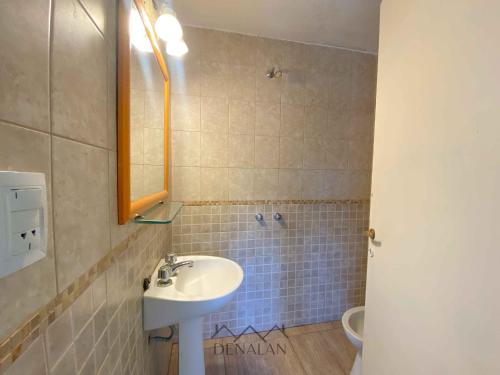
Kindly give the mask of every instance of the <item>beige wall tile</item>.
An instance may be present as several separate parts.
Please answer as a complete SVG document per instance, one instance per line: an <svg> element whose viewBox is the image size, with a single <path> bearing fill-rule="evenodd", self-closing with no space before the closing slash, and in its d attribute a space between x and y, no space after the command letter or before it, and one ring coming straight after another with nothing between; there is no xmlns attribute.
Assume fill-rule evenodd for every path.
<svg viewBox="0 0 500 375"><path fill-rule="evenodd" d="M164 130L160 129L144 128L144 164L155 165L164 165Z"/></svg>
<svg viewBox="0 0 500 375"><path fill-rule="evenodd" d="M131 200L133 201L138 199L144 196L144 164L131 164Z"/></svg>
<svg viewBox="0 0 500 375"><path fill-rule="evenodd" d="M326 193L330 199L367 199L370 197L371 179L371 171L364 171L346 170L340 171L327 171L325 179L326 185Z"/></svg>
<svg viewBox="0 0 500 375"><path fill-rule="evenodd" d="M305 105L305 73L303 70L295 69L287 69L283 74L281 81L282 81L282 87L281 102L283 103L290 104Z"/></svg>
<svg viewBox="0 0 500 375"><path fill-rule="evenodd" d="M253 36L246 35L234 33L229 33L228 36L228 61L235 64L240 65L254 65L255 63L257 48L257 38Z"/></svg>
<svg viewBox="0 0 500 375"><path fill-rule="evenodd" d="M281 116L281 108L280 104L262 103L256 102L256 120L255 133L256 135L279 136L280 132Z"/></svg>
<svg viewBox="0 0 500 375"><path fill-rule="evenodd" d="M96 368L100 369L104 361L109 350L109 339L107 330L99 331L98 332L96 327L96 331L95 335L102 334L99 338L96 339L95 351L96 355ZM129 352L130 357L136 353L133 350ZM127 329L132 330L133 327L131 322ZM125 362L124 360L121 361Z"/></svg>
<svg viewBox="0 0 500 375"><path fill-rule="evenodd" d="M116 150L117 138L117 78L116 80L117 72L117 61L115 44L116 40L115 35L116 33L113 28L113 32L109 33L107 51L107 114L108 136L108 148L112 150ZM113 12L111 18L115 19L117 10L111 5L116 5L116 0L110 0L110 8L113 8ZM110 27L114 26L114 21L112 23Z"/></svg>
<svg viewBox="0 0 500 375"><path fill-rule="evenodd" d="M255 169L254 174L254 190L253 199L278 199L278 184L279 180L278 173L278 169Z"/></svg>
<svg viewBox="0 0 500 375"><path fill-rule="evenodd" d="M256 53L255 60L257 66L265 67L274 66L283 66L284 62L284 52L285 42L273 39L266 38L262 38L258 37L256 40Z"/></svg>
<svg viewBox="0 0 500 375"><path fill-rule="evenodd" d="M334 109L338 111L343 111L349 109L351 106L352 89L351 80L351 75L350 71L340 73L332 75L330 79L329 100L329 105L330 109Z"/></svg>
<svg viewBox="0 0 500 375"><path fill-rule="evenodd" d="M163 92L164 91L160 92L148 90L143 92L145 96L144 119L144 128L157 128L164 129L165 125L165 118L164 114L165 100Z"/></svg>
<svg viewBox="0 0 500 375"><path fill-rule="evenodd" d="M280 137L280 168L287 168L298 169L302 168L303 164L303 146L304 142L302 138Z"/></svg>
<svg viewBox="0 0 500 375"><path fill-rule="evenodd" d="M332 139L340 139L344 140L349 139L350 116L350 112L346 110L328 109L328 136Z"/></svg>
<svg viewBox="0 0 500 375"><path fill-rule="evenodd" d="M352 96L351 107L352 109L366 113L371 113L375 105L375 99L377 67L377 60L376 56L365 54L354 54L352 58L353 63L352 66Z"/></svg>
<svg viewBox="0 0 500 375"><path fill-rule="evenodd" d="M354 100L365 101L361 90L372 87L368 83L362 87L364 78L373 82L373 59L358 57L358 53L331 48L268 39L210 30L186 27L186 38L191 38L190 52L181 59L168 58L171 70L174 92L193 94L200 100L199 107L191 106L191 117L201 114L200 165L207 170L200 171L211 183L206 188L200 183L200 199L222 195L220 186L215 183L216 171L210 168L228 168L228 196L264 196L257 177L255 170L251 174L249 169L283 169L282 177L278 171L276 190L270 189L271 197L300 197L302 193L302 171L315 171L310 173L318 181L325 181L326 171L347 169L350 155L356 166L366 168L361 159L364 153L355 156L350 154L348 141L372 140L373 110L368 111L368 102L352 104ZM326 196L324 183L306 189L306 194L314 200ZM269 79L264 76L271 66L283 67L284 74L281 79ZM252 193L236 182L231 182L231 176L252 181ZM180 102L180 110L173 99L172 107L173 128L177 130L174 119L176 112L185 112L186 104ZM184 145L173 145L174 153L195 156ZM190 86L190 74L194 83Z"/></svg>
<svg viewBox="0 0 500 375"><path fill-rule="evenodd" d="M226 167L228 164L228 135L224 134L210 133L201 132L201 165L204 167Z"/></svg>
<svg viewBox="0 0 500 375"><path fill-rule="evenodd" d="M0 70L0 80L2 87L0 91L0 119L46 131L50 129L49 118L49 32L50 0L32 2L15 2L5 1L0 4L0 59L2 66Z"/></svg>
<svg viewBox="0 0 500 375"><path fill-rule="evenodd" d="M229 41L230 35L229 33L206 29L202 32L201 58L206 61L230 62L229 58L230 40Z"/></svg>
<svg viewBox="0 0 500 375"><path fill-rule="evenodd" d="M301 194L302 178L300 170L290 169L279 169L279 176L278 199L284 199L282 200L291 199L301 199Z"/></svg>
<svg viewBox="0 0 500 375"><path fill-rule="evenodd" d="M254 101L231 100L229 104L229 133L236 134L248 134L253 135L255 131L256 112L255 103Z"/></svg>
<svg viewBox="0 0 500 375"><path fill-rule="evenodd" d="M229 168L228 179L228 192L229 200L250 200L254 199L253 193L254 181L254 169Z"/></svg>
<svg viewBox="0 0 500 375"><path fill-rule="evenodd" d="M266 77L266 73L268 68L257 66L256 73L256 102L273 103L281 103L281 81L278 79L270 79Z"/></svg>
<svg viewBox="0 0 500 375"><path fill-rule="evenodd" d="M174 131L172 133L172 166L200 166L200 132Z"/></svg>
<svg viewBox="0 0 500 375"><path fill-rule="evenodd" d="M304 134L305 114L305 107L298 105L282 104L281 109L281 119L280 136L295 137L302 138Z"/></svg>
<svg viewBox="0 0 500 375"><path fill-rule="evenodd" d="M347 133L347 138L350 139L373 140L374 130L375 112L365 113L356 111L352 111L350 115L350 123L346 133Z"/></svg>
<svg viewBox="0 0 500 375"><path fill-rule="evenodd" d="M79 375L92 375L96 373L95 360L95 352L91 352L90 356L87 359L82 366Z"/></svg>
<svg viewBox="0 0 500 375"><path fill-rule="evenodd" d="M328 140L326 145L327 149L327 163L328 169L344 169L348 168L348 161L349 155L348 142L346 141Z"/></svg>
<svg viewBox="0 0 500 375"><path fill-rule="evenodd" d="M361 141L349 141L348 146L348 165L349 169L363 169L367 170L371 169L372 157L372 150L373 148L372 141Z"/></svg>
<svg viewBox="0 0 500 375"><path fill-rule="evenodd" d="M250 100L254 101L256 93L256 85L255 66L251 65L231 65L230 69L229 83L229 94L230 98L235 99L246 100Z"/></svg>
<svg viewBox="0 0 500 375"><path fill-rule="evenodd" d="M141 127L131 127L130 132L130 159L132 164L144 164L144 129Z"/></svg>
<svg viewBox="0 0 500 375"><path fill-rule="evenodd" d="M173 201L185 201L200 200L200 167L173 167Z"/></svg>
<svg viewBox="0 0 500 375"><path fill-rule="evenodd" d="M47 355L49 368L53 368L63 355L72 342L73 338L73 330L71 322L71 310L65 310L47 329L45 337L46 343Z"/></svg>
<svg viewBox="0 0 500 375"><path fill-rule="evenodd" d="M110 250L109 215L108 180L108 153L104 150L56 137L52 137L54 213L54 223L58 288L62 290L89 267L95 263Z"/></svg>
<svg viewBox="0 0 500 375"><path fill-rule="evenodd" d="M51 375L61 375L76 374L76 362L74 345L71 345L68 349L63 355L59 362L54 366L50 372Z"/></svg>
<svg viewBox="0 0 500 375"><path fill-rule="evenodd" d="M334 48L331 52L331 60L329 72L331 76L343 76L350 77L350 73L352 69L353 57L358 53L351 51L342 49L338 49Z"/></svg>
<svg viewBox="0 0 500 375"><path fill-rule="evenodd" d="M316 72L320 72L324 75L326 74L330 74L334 56L336 49L327 47L319 46L310 46L309 53L311 57L310 62L310 69Z"/></svg>
<svg viewBox="0 0 500 375"><path fill-rule="evenodd" d="M108 29L106 24L107 20L107 13L110 13L108 3L113 3L115 0L81 0L83 4L89 13L93 21L97 26L104 35Z"/></svg>
<svg viewBox="0 0 500 375"><path fill-rule="evenodd" d="M173 94L192 95L200 95L201 91L201 80L200 61L184 61L171 58L168 64L171 81L171 91ZM187 42L190 50L188 55L192 53L192 46Z"/></svg>
<svg viewBox="0 0 500 375"><path fill-rule="evenodd" d="M250 135L234 134L230 134L228 140L228 167L237 167L250 168L254 167L255 143L255 138Z"/></svg>
<svg viewBox="0 0 500 375"><path fill-rule="evenodd" d="M325 77L324 71L311 71L313 70L307 72L306 76L305 91L305 104L313 106L328 106L329 100L329 92L330 86L329 77Z"/></svg>
<svg viewBox="0 0 500 375"><path fill-rule="evenodd" d="M71 314L73 330L75 335L79 335L84 326L90 321L93 312L92 289L88 287L76 300L71 306Z"/></svg>
<svg viewBox="0 0 500 375"><path fill-rule="evenodd" d="M328 158L329 144L323 141L319 138L305 138L304 141L303 164L303 169L327 169L329 166L328 162Z"/></svg>
<svg viewBox="0 0 500 375"><path fill-rule="evenodd" d="M291 67L298 69L306 69L310 68L312 61L312 57L310 53L310 46L302 43L290 42L284 42L284 66Z"/></svg>
<svg viewBox="0 0 500 375"><path fill-rule="evenodd" d="M5 375L25 375L32 374L43 375L47 374L45 356L43 344L43 337L39 336L33 343L31 343L27 350L23 353L5 373Z"/></svg>
<svg viewBox="0 0 500 375"><path fill-rule="evenodd" d="M218 62L213 62L202 60L200 68L201 74L201 95L204 96L225 98L229 97L230 83L229 79L231 75L231 65Z"/></svg>
<svg viewBox="0 0 500 375"><path fill-rule="evenodd" d="M140 129L144 127L145 115L145 97L143 89L136 89L132 88L130 95L130 124L131 128Z"/></svg>
<svg viewBox="0 0 500 375"><path fill-rule="evenodd" d="M195 131L200 131L201 115L201 102L200 97L196 96L176 95L172 95L171 100L171 113L172 129L176 130Z"/></svg>
<svg viewBox="0 0 500 375"><path fill-rule="evenodd" d="M326 185L326 172L319 170L303 170L301 174L302 180L302 188L301 199L325 199L327 195L326 194L325 183Z"/></svg>
<svg viewBox="0 0 500 375"><path fill-rule="evenodd" d="M93 282L92 287L92 307L97 308L106 302L106 296L107 292L106 287L106 279L105 274L103 274L100 276Z"/></svg>
<svg viewBox="0 0 500 375"><path fill-rule="evenodd" d="M228 168L201 168L201 185L202 187L200 197L203 200L228 200Z"/></svg>
<svg viewBox="0 0 500 375"><path fill-rule="evenodd" d="M31 171L45 173L47 186L49 214L48 243L47 256L43 259L6 277L0 278L0 287L3 291L0 300L0 338L4 337L42 306L56 295L56 284L54 264L54 255L51 202L52 200L50 154L50 139L48 135L35 131L25 129L0 122L0 170ZM22 283L25 293L19 293L19 287Z"/></svg>
<svg viewBox="0 0 500 375"><path fill-rule="evenodd" d="M326 108L320 107L310 106L306 106L305 111L305 121L304 136L314 138L324 138L328 136L329 129L328 128L328 112Z"/></svg>
<svg viewBox="0 0 500 375"><path fill-rule="evenodd" d="M228 100L224 98L202 97L201 100L201 130L207 132L224 133L224 134L228 132L229 122L229 107Z"/></svg>
<svg viewBox="0 0 500 375"><path fill-rule="evenodd" d="M279 137L257 136L255 138L255 168L279 168Z"/></svg>
<svg viewBox="0 0 500 375"><path fill-rule="evenodd" d="M89 321L87 325L83 328L80 334L76 337L74 341L76 361L77 370L80 370L84 365L87 358L92 350L94 346L94 325L93 321Z"/></svg>
<svg viewBox="0 0 500 375"><path fill-rule="evenodd" d="M107 62L105 41L79 3L75 0L62 0L55 3L54 18L54 34L52 50L52 74L51 78L52 120L52 130L56 134L104 147L108 147L107 132L107 77L106 70Z"/></svg>
<svg viewBox="0 0 500 375"><path fill-rule="evenodd" d="M165 170L164 166L144 165L144 195L150 195L164 190L164 180Z"/></svg>

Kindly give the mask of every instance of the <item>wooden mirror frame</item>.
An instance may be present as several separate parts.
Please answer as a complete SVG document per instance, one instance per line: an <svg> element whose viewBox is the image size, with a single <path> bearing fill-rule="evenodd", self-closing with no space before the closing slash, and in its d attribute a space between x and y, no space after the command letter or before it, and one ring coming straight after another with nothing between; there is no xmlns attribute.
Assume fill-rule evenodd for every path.
<svg viewBox="0 0 500 375"><path fill-rule="evenodd" d="M118 186L118 224L124 224L130 219L161 201L167 200L168 196L169 155L168 140L169 133L170 85L168 69L159 45L157 36L145 8L144 0L120 0L118 14L118 73L117 77L118 95L117 126L118 124L117 147L118 151L117 162ZM130 93L131 83L130 62L131 58L129 34L129 17L132 6L133 1L139 13L149 39L151 43L156 60L164 78L164 100L165 104L164 113L164 190L141 198L135 201L131 201L131 174L130 117Z"/></svg>

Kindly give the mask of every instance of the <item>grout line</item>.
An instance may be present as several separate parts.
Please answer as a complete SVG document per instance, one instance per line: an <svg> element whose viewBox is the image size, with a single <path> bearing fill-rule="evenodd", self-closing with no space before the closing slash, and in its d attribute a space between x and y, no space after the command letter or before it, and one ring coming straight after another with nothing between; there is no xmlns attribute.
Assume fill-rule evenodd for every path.
<svg viewBox="0 0 500 375"><path fill-rule="evenodd" d="M88 9L82 0L77 0L80 6L92 23L97 30L101 37L105 40L106 40L106 38L104 34L104 31L101 31L99 27Z"/></svg>
<svg viewBox="0 0 500 375"><path fill-rule="evenodd" d="M8 126L13 126L25 129L26 130L37 132L43 134L50 136L51 135L50 131L44 130L27 125L15 122L10 120L2 119L0 117L0 125ZM50 128L50 113L49 114L49 130ZM49 82L49 86L50 88L50 84ZM50 99L49 97L49 101L50 103ZM50 108L49 111L50 112Z"/></svg>
<svg viewBox="0 0 500 375"><path fill-rule="evenodd" d="M51 211L51 227L53 259L55 287L55 293L57 297L59 289L59 279L57 269L56 243L55 228L55 219L54 188L55 190L53 167L53 149L52 126L53 113L52 100L52 56L54 32L55 10L55 0L50 1L49 35L48 58L49 62L48 73L48 86L49 94L48 92L49 108L49 143L50 151L49 155L50 159L49 161L50 167L50 180L51 187L50 191L51 197L50 196ZM48 353L46 359L48 367Z"/></svg>
<svg viewBox="0 0 500 375"><path fill-rule="evenodd" d="M86 141L79 140L55 133L51 133L51 137L55 137L77 143L81 145L89 146L98 149L105 151L109 151L116 152L116 150L111 150L106 147L93 144Z"/></svg>

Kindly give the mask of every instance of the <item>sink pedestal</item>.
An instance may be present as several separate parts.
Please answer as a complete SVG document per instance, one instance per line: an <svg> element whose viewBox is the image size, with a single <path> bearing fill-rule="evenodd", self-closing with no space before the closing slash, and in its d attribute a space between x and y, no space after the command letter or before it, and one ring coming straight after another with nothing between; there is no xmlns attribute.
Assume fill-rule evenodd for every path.
<svg viewBox="0 0 500 375"><path fill-rule="evenodd" d="M188 320L179 322L179 375L205 375L204 353L203 342L203 316Z"/></svg>

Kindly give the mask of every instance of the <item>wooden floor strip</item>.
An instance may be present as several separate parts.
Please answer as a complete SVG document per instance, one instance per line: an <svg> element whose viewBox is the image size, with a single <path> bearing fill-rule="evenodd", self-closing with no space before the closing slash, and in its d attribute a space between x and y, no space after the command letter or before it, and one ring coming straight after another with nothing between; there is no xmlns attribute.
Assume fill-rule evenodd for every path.
<svg viewBox="0 0 500 375"><path fill-rule="evenodd" d="M205 355L206 375L345 375L349 374L356 352L355 348L350 344L338 322L330 322L285 329L286 337L280 331L274 331L263 340L255 334L245 335L235 341L234 337L204 341ZM173 344L168 375L178 375L178 344Z"/></svg>

